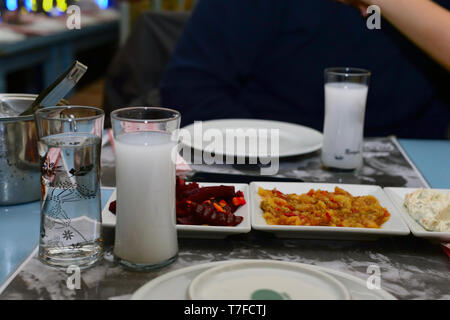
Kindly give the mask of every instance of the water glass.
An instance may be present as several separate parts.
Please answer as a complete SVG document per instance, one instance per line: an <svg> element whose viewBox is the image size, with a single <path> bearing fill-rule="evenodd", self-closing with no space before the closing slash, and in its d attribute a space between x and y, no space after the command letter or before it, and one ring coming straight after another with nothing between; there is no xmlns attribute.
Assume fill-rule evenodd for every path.
<svg viewBox="0 0 450 320"><path fill-rule="evenodd" d="M175 135L180 124L180 113L174 110L164 108L142 107L131 107L117 110L111 113L116 159L116 179L117 197L114 254L117 261L126 267L136 270L150 270L170 264L176 259L178 252L175 205L176 159L178 139Z"/></svg>
<svg viewBox="0 0 450 320"><path fill-rule="evenodd" d="M354 170L360 168L363 162L362 150L363 142L363 133L366 102L370 77L370 71L356 68L329 68L325 70L325 83L324 87L325 95L325 113L323 133L324 138L321 156L322 163L326 168L342 170Z"/></svg>
<svg viewBox="0 0 450 320"><path fill-rule="evenodd" d="M100 164L101 143L104 119L104 112L98 108L79 106L46 107L35 113L38 135L38 149L40 157L41 175L41 216L39 250L39 257L42 262L55 267L64 268L74 265L80 268L86 268L93 265L103 257L103 243L101 233Z"/></svg>

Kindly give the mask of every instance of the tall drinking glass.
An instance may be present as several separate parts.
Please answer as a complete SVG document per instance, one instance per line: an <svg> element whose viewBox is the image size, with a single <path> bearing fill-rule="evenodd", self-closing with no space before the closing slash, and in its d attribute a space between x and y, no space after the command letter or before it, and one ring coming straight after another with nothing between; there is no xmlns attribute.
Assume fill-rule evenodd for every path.
<svg viewBox="0 0 450 320"><path fill-rule="evenodd" d="M98 108L78 106L48 107L36 112L35 117L39 139L38 144L41 168L41 217L39 251L39 257L41 261L52 266L63 268L73 265L83 268L91 266L103 257L103 248L101 232L100 166L101 141L104 119L104 112Z"/></svg>
<svg viewBox="0 0 450 320"><path fill-rule="evenodd" d="M326 167L331 169L348 170L353 170L362 166L363 160L362 152L364 120L367 96L370 77L370 71L356 68L329 68L325 70L325 113L323 134L324 138L321 156L322 164Z"/></svg>
<svg viewBox="0 0 450 320"><path fill-rule="evenodd" d="M176 259L178 252L175 205L176 153L178 141L175 135L180 124L180 113L174 110L164 108L142 107L131 107L117 110L111 113L112 126L115 140L117 201L114 255L117 260L123 265L132 269L143 270L149 270L161 267L171 263Z"/></svg>

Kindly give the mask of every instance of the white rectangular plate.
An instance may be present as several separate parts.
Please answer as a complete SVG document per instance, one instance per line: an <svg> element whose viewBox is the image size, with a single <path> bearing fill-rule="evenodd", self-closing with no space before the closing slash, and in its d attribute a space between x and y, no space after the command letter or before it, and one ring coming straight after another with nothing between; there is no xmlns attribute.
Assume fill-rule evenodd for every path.
<svg viewBox="0 0 450 320"><path fill-rule="evenodd" d="M300 238L323 239L362 240L373 240L381 237L390 236L402 236L410 234L410 230L401 218L398 210L379 186L365 185L341 184L311 183L281 182L251 182L250 187L251 215L252 228L258 230L270 232L281 238ZM385 207L391 215L388 221L384 223L380 229L368 228L335 227L321 226L296 226L268 225L263 217L263 213L260 207L261 198L258 194L258 187L271 190L275 188L284 193L294 193L299 194L306 193L311 189L318 189L333 192L336 185L355 196L372 195L378 199L381 206Z"/></svg>
<svg viewBox="0 0 450 320"><path fill-rule="evenodd" d="M424 238L433 241L441 242L445 242L450 241L450 232L443 232L429 231L422 227L420 223L416 222L409 214L407 210L404 206L405 195L412 192L418 190L418 188L396 188L390 187L384 189L386 193L391 199L394 204L398 209L402 217L409 227L414 236ZM435 189L443 192L450 192L450 189Z"/></svg>
<svg viewBox="0 0 450 320"><path fill-rule="evenodd" d="M193 225L183 225L177 224L178 236L182 238L193 238L216 239L222 239L230 235L242 233L248 233L251 229L251 225L249 209L250 204L248 186L247 184L214 183L199 183L199 186L217 186L221 185L230 186L234 186L236 191L242 191L247 202L247 203L239 208L235 213L235 215L243 217L243 221L239 225L231 227L227 226L215 226ZM109 227L114 227L116 223L116 216L109 211L109 206L112 201L116 200L116 190L115 190L108 201L102 212L103 225Z"/></svg>

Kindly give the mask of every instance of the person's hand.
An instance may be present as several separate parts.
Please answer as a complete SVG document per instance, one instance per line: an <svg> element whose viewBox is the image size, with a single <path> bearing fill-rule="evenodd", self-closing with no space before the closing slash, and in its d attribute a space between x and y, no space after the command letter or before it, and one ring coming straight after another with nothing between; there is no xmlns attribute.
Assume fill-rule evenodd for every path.
<svg viewBox="0 0 450 320"><path fill-rule="evenodd" d="M367 8L370 4L370 1L368 0L334 0L354 7L361 13L361 15L365 17L368 15L367 12Z"/></svg>

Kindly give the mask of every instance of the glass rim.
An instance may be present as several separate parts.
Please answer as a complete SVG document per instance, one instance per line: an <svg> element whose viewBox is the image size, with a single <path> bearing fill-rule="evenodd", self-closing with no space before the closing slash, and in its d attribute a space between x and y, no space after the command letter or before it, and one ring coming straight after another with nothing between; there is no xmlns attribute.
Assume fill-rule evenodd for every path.
<svg viewBox="0 0 450 320"><path fill-rule="evenodd" d="M361 68L349 67L329 67L331 68L326 68L324 71L325 74L328 74L340 76L369 76L372 74L369 70Z"/></svg>
<svg viewBox="0 0 450 320"><path fill-rule="evenodd" d="M54 106L42 108L35 112L35 117L46 120L61 121L65 121L70 122L75 120L78 121L83 121L99 119L105 115L105 111L97 107L88 106L74 105L68 105L66 106ZM92 110L97 112L96 115L71 118L57 118L48 116L44 113L54 110L58 110L58 109L62 110L69 109L79 109Z"/></svg>
<svg viewBox="0 0 450 320"><path fill-rule="evenodd" d="M155 123L172 121L177 120L181 117L181 113L178 111L173 109L162 107L139 106L134 107L128 107L115 110L111 112L111 119L121 121L141 123ZM139 119L122 117L118 116L119 111L120 112L134 110L156 110L170 112L174 114L174 117L169 117L158 119Z"/></svg>

